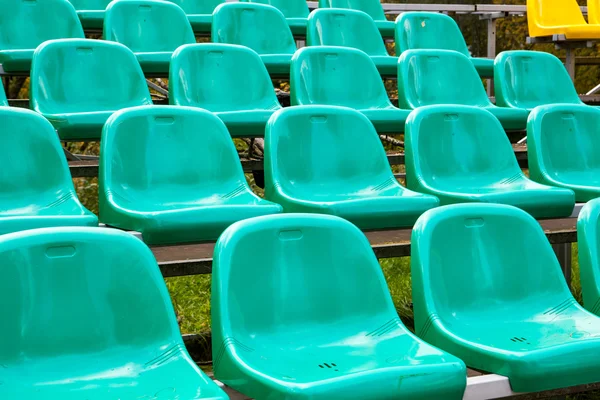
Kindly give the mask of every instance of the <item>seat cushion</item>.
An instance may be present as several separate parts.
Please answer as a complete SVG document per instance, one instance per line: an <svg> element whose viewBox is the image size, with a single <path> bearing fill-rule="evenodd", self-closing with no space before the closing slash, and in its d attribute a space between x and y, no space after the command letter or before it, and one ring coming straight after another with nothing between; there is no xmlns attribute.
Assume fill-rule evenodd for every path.
<svg viewBox="0 0 600 400"><path fill-rule="evenodd" d="M170 62L171 60L172 52L139 52L135 54L137 59L141 66L144 73L147 74L163 74L166 76L168 76Z"/></svg>
<svg viewBox="0 0 600 400"><path fill-rule="evenodd" d="M267 69L267 70L271 76L289 76L290 72L290 67L291 61L293 54L270 54L268 55L261 55L260 57Z"/></svg>
<svg viewBox="0 0 600 400"><path fill-rule="evenodd" d="M266 125L270 117L278 110L244 110L242 111L219 112L215 113L226 125L232 137L264 137Z"/></svg>
<svg viewBox="0 0 600 400"><path fill-rule="evenodd" d="M406 120L410 114L410 110L404 110L393 107L389 107L387 108L358 110L367 117L372 122L378 133L397 133L404 132Z"/></svg>
<svg viewBox="0 0 600 400"><path fill-rule="evenodd" d="M600 25L587 25L576 25L568 26L564 27L564 33L567 39L600 39Z"/></svg>
<svg viewBox="0 0 600 400"><path fill-rule="evenodd" d="M6 50L0 51L0 63L5 72L28 72L30 69L33 56L35 49L26 49L24 50Z"/></svg>
<svg viewBox="0 0 600 400"><path fill-rule="evenodd" d="M524 109L510 108L499 107L493 106L484 108L491 112L500 122L505 130L525 130L527 125L527 120L529 115L529 111Z"/></svg>

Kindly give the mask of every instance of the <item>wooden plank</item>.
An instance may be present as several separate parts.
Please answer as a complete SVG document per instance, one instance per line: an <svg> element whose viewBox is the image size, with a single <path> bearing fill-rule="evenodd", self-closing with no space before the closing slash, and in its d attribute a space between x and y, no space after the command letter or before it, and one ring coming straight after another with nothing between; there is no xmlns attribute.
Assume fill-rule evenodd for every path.
<svg viewBox="0 0 600 400"><path fill-rule="evenodd" d="M170 246L151 247L164 277L170 277L203 274L209 274L212 270L212 257L215 243L202 243L200 244L190 244ZM410 247L411 229L398 229L396 230L370 231L365 234L372 246L375 255L380 259L410 256ZM577 232L576 228L577 218L563 218L539 221L551 244L573 243L577 241Z"/></svg>

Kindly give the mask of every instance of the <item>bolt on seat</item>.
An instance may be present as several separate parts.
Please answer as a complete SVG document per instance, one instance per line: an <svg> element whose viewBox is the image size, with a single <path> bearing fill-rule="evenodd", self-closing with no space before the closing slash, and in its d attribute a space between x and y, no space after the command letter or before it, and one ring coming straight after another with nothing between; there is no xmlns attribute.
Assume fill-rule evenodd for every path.
<svg viewBox="0 0 600 400"><path fill-rule="evenodd" d="M390 296L382 271L364 234L349 222L337 217L300 214L290 214L251 219L234 224L220 238L215 249L213 268L212 296L213 355L215 378L251 398L260 399L351 399L374 400L411 399L462 399L466 383L466 371L463 362L418 339L401 323Z"/></svg>

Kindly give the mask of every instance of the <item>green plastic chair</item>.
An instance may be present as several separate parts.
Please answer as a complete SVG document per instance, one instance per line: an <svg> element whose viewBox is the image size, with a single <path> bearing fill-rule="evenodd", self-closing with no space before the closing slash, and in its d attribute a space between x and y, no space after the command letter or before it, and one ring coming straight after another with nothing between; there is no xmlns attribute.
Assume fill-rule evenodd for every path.
<svg viewBox="0 0 600 400"><path fill-rule="evenodd" d="M392 21L388 21L382 6L380 0L319 0L319 8L342 8L358 10L365 12L371 16L375 22L382 36L388 38L393 38L395 33L395 23Z"/></svg>
<svg viewBox="0 0 600 400"><path fill-rule="evenodd" d="M575 196L571 190L547 186L529 180L521 170L511 145L499 122L487 111L478 107L458 106L431 106L420 108L413 112L406 123L405 148L407 185L409 189L422 193L432 194L439 198L442 205L471 202L498 203L511 205L521 208L537 218L570 217L575 204Z"/></svg>
<svg viewBox="0 0 600 400"><path fill-rule="evenodd" d="M2 82L0 82L0 106L9 106L4 89Z"/></svg>
<svg viewBox="0 0 600 400"><path fill-rule="evenodd" d="M334 105L352 108L362 112L373 124L379 133L396 133L404 131L405 122L408 117L409 111L394 107L388 97L384 84L376 67L367 54L359 50L345 47L320 46L302 48L294 56L292 60L290 86L291 84L291 105Z"/></svg>
<svg viewBox="0 0 600 400"><path fill-rule="evenodd" d="M141 232L144 242L151 244L165 244L214 240L231 224L242 219L282 212L281 206L261 199L252 192L247 183L234 145L223 123L215 116L207 111L185 107L161 106L144 106L121 111L111 117L104 128L101 142L99 180L99 201L101 221L110 226Z"/></svg>
<svg viewBox="0 0 600 400"><path fill-rule="evenodd" d="M198 44L194 45L184 45L174 52L170 70L169 89L169 102L174 105L198 107L213 112L222 119L233 137L249 137L264 136L266 123L273 113L281 108L275 93L272 82L266 69L257 53L247 47L224 44Z"/></svg>
<svg viewBox="0 0 600 400"><path fill-rule="evenodd" d="M172 54L180 45L196 43L195 37L184 11L177 5L169 2L154 0L119 0L111 3L106 11L104 27L104 39L121 43L131 49L135 54L144 72L148 74L163 74L168 73Z"/></svg>
<svg viewBox="0 0 600 400"><path fill-rule="evenodd" d="M0 107L0 158L1 162L0 173L0 235L22 230L58 226L98 226L98 220L95 215L82 206L76 194L63 150L51 124L39 115L29 110L4 107Z"/></svg>
<svg viewBox="0 0 600 400"><path fill-rule="evenodd" d="M54 126L62 140L99 140L103 126L112 113L123 108L152 104L152 100L142 71L132 51L120 44L106 41L79 39L50 40L38 47L34 54L31 73L30 100L31 108L46 117Z"/></svg>
<svg viewBox="0 0 600 400"><path fill-rule="evenodd" d="M112 399L153 399L228 400L227 395L196 366L185 348L165 283L151 251L140 241L127 233L102 228L47 228L0 236L0 259L3 275L0 285L3 306L0 312L4 325L0 347L3 383L0 387L0 396L4 399L85 399L89 400Z"/></svg>
<svg viewBox="0 0 600 400"><path fill-rule="evenodd" d="M584 307L593 314L599 315L600 311L600 267L599 246L600 242L598 233L600 213L600 199L594 199L587 203L581 210L577 224L578 253L581 287L583 298Z"/></svg>
<svg viewBox="0 0 600 400"><path fill-rule="evenodd" d="M398 95L400 107L408 109L416 109L423 106L451 104L473 106L485 109L492 113L500 122L505 130L525 130L529 111L522 109L497 107L490 102L481 80L473 64L468 57L458 52L446 50L408 50L400 56L398 67Z"/></svg>
<svg viewBox="0 0 600 400"><path fill-rule="evenodd" d="M453 18L445 14L429 12L407 12L402 14L397 18L396 25L397 27L395 40L396 54L398 55L405 51L410 50L428 49L451 50L461 53L468 57L475 67L480 77L486 78L490 78L494 76L494 59L471 57L466 42L458 25Z"/></svg>
<svg viewBox="0 0 600 400"><path fill-rule="evenodd" d="M388 76L396 76L397 72L398 57L389 56L385 45L373 20L369 15L361 11L346 9L319 9L310 14L307 31L307 46L337 46L355 48L365 52L375 64L381 75Z"/></svg>
<svg viewBox="0 0 600 400"><path fill-rule="evenodd" d="M412 192L402 187L394 177L379 137L369 120L359 112L345 107L321 106L303 106L283 109L272 117L267 127L265 138L265 197L283 206L285 212L304 212L330 214L345 218L362 229L377 229L411 227L422 213L431 208L438 206L439 202L435 197Z"/></svg>
<svg viewBox="0 0 600 400"><path fill-rule="evenodd" d="M21 0L3 0L0 4L0 62L5 72L29 72L34 51L38 45L47 40L65 38L84 38L84 33L74 7L66 0L25 1Z"/></svg>
<svg viewBox="0 0 600 400"><path fill-rule="evenodd" d="M487 204L469 205L465 204L438 208L423 215L413 229L411 268L415 322L415 330L422 339L462 359L468 367L509 377L512 390L516 392L535 392L599 382L600 319L579 306L569 290L557 259L540 225L523 211L510 206Z"/></svg>
<svg viewBox="0 0 600 400"><path fill-rule="evenodd" d="M75 8L82 25L86 29L91 29L95 30L102 29L103 25L105 10L111 1L112 0L69 0Z"/></svg>
<svg viewBox="0 0 600 400"><path fill-rule="evenodd" d="M496 59L494 67L494 75L496 102L499 106L525 109L530 110L538 106L558 103L583 104L578 95L565 67L559 59L553 55L545 52L527 51L507 51L499 54Z"/></svg>
<svg viewBox="0 0 600 400"><path fill-rule="evenodd" d="M289 76L291 58L296 50L295 40L283 14L277 8L268 5L238 2L240 3L227 3L217 7L213 16L212 37L212 42L234 44L248 47L257 52L271 75L282 76Z"/></svg>
<svg viewBox="0 0 600 400"><path fill-rule="evenodd" d="M263 4L274 6L283 13L290 29L294 35L306 35L307 21L310 12L306 0L239 0L245 2Z"/></svg>
<svg viewBox="0 0 600 400"><path fill-rule="evenodd" d="M343 399L379 400L406 399L432 399L461 400L466 384L466 368L459 359L440 351L415 337L399 320L380 267L365 236L349 222L336 217L300 214L263 217L236 223L223 234L216 245L214 256L211 305L213 333L212 337L215 378L254 399L320 400Z"/></svg>
<svg viewBox="0 0 600 400"><path fill-rule="evenodd" d="M194 32L199 33L210 33L213 19L213 12L219 5L225 3L225 0L167 0L174 3L175 3L181 7L185 12L192 27Z"/></svg>
<svg viewBox="0 0 600 400"><path fill-rule="evenodd" d="M531 179L543 184L570 189L574 191L577 202L586 202L600 196L600 109L583 105L549 105L535 108L530 115L527 133L529 172Z"/></svg>

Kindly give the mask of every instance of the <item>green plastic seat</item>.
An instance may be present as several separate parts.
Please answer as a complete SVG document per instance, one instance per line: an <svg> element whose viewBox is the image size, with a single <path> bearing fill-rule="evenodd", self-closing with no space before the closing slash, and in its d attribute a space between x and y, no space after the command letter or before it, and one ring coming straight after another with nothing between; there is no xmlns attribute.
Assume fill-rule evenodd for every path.
<svg viewBox="0 0 600 400"><path fill-rule="evenodd" d="M73 5L77 11L77 13L82 25L84 29L102 30L103 26L105 11L111 0L69 0Z"/></svg>
<svg viewBox="0 0 600 400"><path fill-rule="evenodd" d="M153 104L142 70L132 51L120 44L106 41L79 39L50 40L38 47L33 58L31 74L30 100L31 108L40 113L52 123L62 140L99 140L104 123L115 111L129 107Z"/></svg>
<svg viewBox="0 0 600 400"><path fill-rule="evenodd" d="M415 322L415 330L422 339L462 359L468 367L508 377L513 392L536 392L586 384L600 381L600 359L596 356L600 350L600 319L582 308L573 297L566 283L558 261L541 227L533 218L517 208L503 205L486 204L470 205L465 204L438 208L423 215L413 229L411 268Z"/></svg>
<svg viewBox="0 0 600 400"><path fill-rule="evenodd" d="M581 287L584 306L587 310L596 315L600 315L600 259L599 246L600 242L598 229L600 225L600 199L595 199L590 201L582 208L578 218L577 227L578 251Z"/></svg>
<svg viewBox="0 0 600 400"><path fill-rule="evenodd" d="M395 33L395 23L392 21L388 21L382 6L380 0L319 0L319 8L341 8L352 9L362 11L370 15L375 22L382 36L388 38L393 38Z"/></svg>
<svg viewBox="0 0 600 400"><path fill-rule="evenodd" d="M492 113L500 122L505 130L525 130L529 111L521 109L497 107L491 103L474 66L467 56L455 51L445 50L408 50L400 56L398 67L398 95L399 103L402 108L415 109L423 106L451 104L473 106L485 109Z"/></svg>
<svg viewBox="0 0 600 400"><path fill-rule="evenodd" d="M74 7L66 0L25 1L21 0L3 0L0 4L0 62L5 72L21 72L30 70L33 54L38 45L47 40L66 38L84 38L84 33Z"/></svg>
<svg viewBox="0 0 600 400"><path fill-rule="evenodd" d="M433 399L456 400L462 399L466 383L466 368L459 359L440 351L415 337L401 322L395 309L380 267L367 240L360 230L345 220L336 217L300 214L263 217L236 223L219 238L214 255L211 306L212 310L214 373L218 380L254 399L321 400L342 399L381 400L404 399Z"/></svg>
<svg viewBox="0 0 600 400"><path fill-rule="evenodd" d="M131 49L135 54L144 72L148 74L163 74L168 73L172 54L180 45L196 43L195 37L184 11L180 7L173 3L155 0L119 0L110 4L106 11L104 30L104 39L121 43Z"/></svg>
<svg viewBox="0 0 600 400"><path fill-rule="evenodd" d="M537 106L560 103L577 104L583 104L579 97L566 69L560 60L553 55L545 52L527 51L507 51L499 54L496 59L494 67L494 75L496 102L499 106L531 110Z"/></svg>
<svg viewBox="0 0 600 400"><path fill-rule="evenodd" d="M233 137L249 137L264 136L266 123L274 112L281 108L268 73L258 54L247 47L224 44L198 44L182 46L174 52L170 70L169 89L170 104L203 108L214 113L222 119Z"/></svg>
<svg viewBox="0 0 600 400"><path fill-rule="evenodd" d="M556 105L541 106L534 109L529 118L527 134L529 170L530 178L543 184L570 189L574 191L577 202L586 202L600 196L600 109L583 105Z"/></svg>
<svg viewBox="0 0 600 400"><path fill-rule="evenodd" d="M280 10L284 15L289 27L293 34L302 36L306 35L307 25L307 21L310 11L307 2L304 0L239 0L244 2L264 4L273 6Z"/></svg>
<svg viewBox="0 0 600 400"><path fill-rule="evenodd" d="M196 366L185 348L165 283L151 251L140 241L127 233L101 228L47 228L0 236L0 260L3 276L0 287L3 306L0 313L4 326L0 348L3 382L0 386L0 398L34 400L39 399L93 400L109 399L155 399L228 400L227 395Z"/></svg>
<svg viewBox="0 0 600 400"><path fill-rule="evenodd" d="M373 20L369 15L361 11L346 9L319 9L310 14L307 31L307 46L338 46L354 48L365 52L375 64L381 75L390 76L396 76L397 72L398 57L389 56L385 45Z"/></svg>
<svg viewBox="0 0 600 400"><path fill-rule="evenodd" d="M2 82L0 82L0 106L9 106L4 89Z"/></svg>
<svg viewBox="0 0 600 400"><path fill-rule="evenodd" d="M51 124L41 116L29 110L16 108L0 107L0 198L0 235L23 230L59 226L98 226L98 218L80 203L75 191L63 150Z"/></svg>
<svg viewBox="0 0 600 400"><path fill-rule="evenodd" d="M468 57L475 67L480 76L486 78L490 78L494 76L494 59L471 57L466 42L458 25L453 18L445 14L430 12L407 12L402 14L397 18L396 25L396 32L395 43L397 55L409 50L429 49L450 50L456 51Z"/></svg>
<svg viewBox="0 0 600 400"><path fill-rule="evenodd" d="M141 232L145 242L151 244L165 244L214 240L232 223L247 218L281 212L281 206L261 199L252 192L247 183L234 145L224 124L215 116L207 111L186 107L160 106L144 106L121 111L110 118L104 129L101 143L99 200L101 221L112 227Z"/></svg>
<svg viewBox="0 0 600 400"><path fill-rule="evenodd" d="M409 114L409 110L402 110L394 107L389 99L384 85L376 66L366 53L360 50L344 47L322 46L301 48L294 56L292 62L290 83L291 87L291 105L334 105L352 108L362 112L373 124L379 133L396 133L404 131L405 122Z"/></svg>
<svg viewBox="0 0 600 400"><path fill-rule="evenodd" d="M257 52L271 75L282 76L289 76L291 58L296 50L295 40L282 12L270 5L238 2L239 3L227 3L217 7L213 16L212 39L213 43L225 43L246 46Z"/></svg>
<svg viewBox="0 0 600 400"><path fill-rule="evenodd" d="M439 202L435 197L412 192L402 187L394 177L379 137L367 118L359 112L345 107L323 106L303 106L284 109L275 114L268 124L265 139L265 197L283 206L285 212L304 212L330 214L345 218L362 229L377 229L411 227L422 213L431 208L438 206Z"/></svg>
<svg viewBox="0 0 600 400"><path fill-rule="evenodd" d="M194 32L199 33L210 33L213 19L213 12L219 5L225 3L225 0L168 0L180 6L185 12L192 27Z"/></svg>
<svg viewBox="0 0 600 400"><path fill-rule="evenodd" d="M408 188L415 191L434 195L439 198L442 205L471 202L498 203L511 205L521 208L537 218L570 217L575 204L575 196L571 190L543 185L532 181L526 177L520 168L510 142L498 121L491 113L478 107L458 106L431 106L420 108L413 112L407 121L405 139L406 175Z"/></svg>

